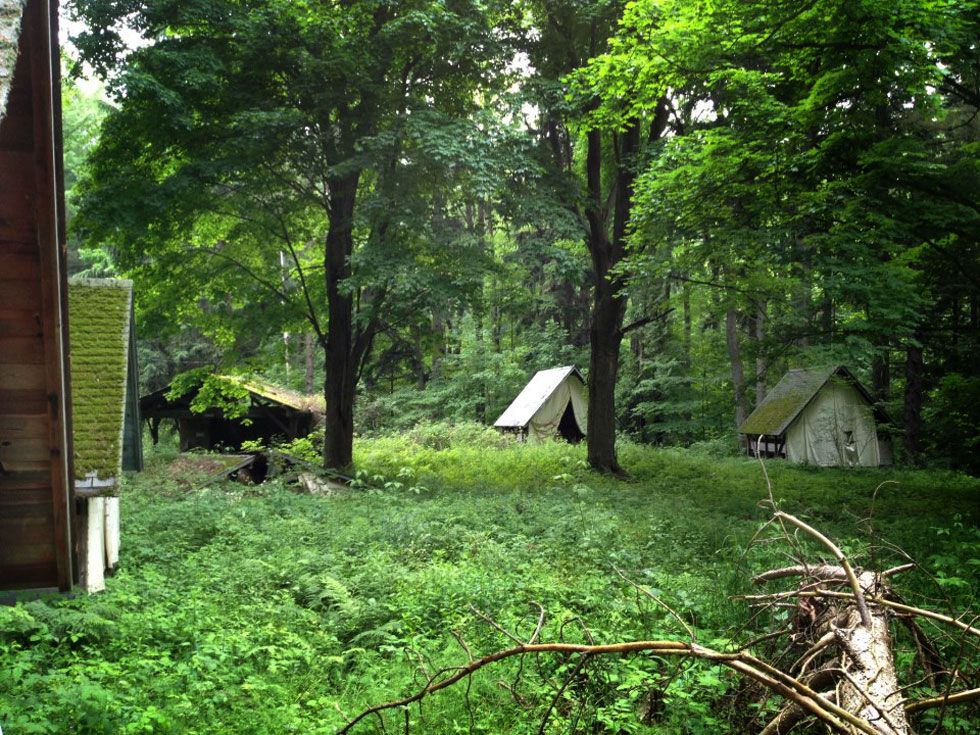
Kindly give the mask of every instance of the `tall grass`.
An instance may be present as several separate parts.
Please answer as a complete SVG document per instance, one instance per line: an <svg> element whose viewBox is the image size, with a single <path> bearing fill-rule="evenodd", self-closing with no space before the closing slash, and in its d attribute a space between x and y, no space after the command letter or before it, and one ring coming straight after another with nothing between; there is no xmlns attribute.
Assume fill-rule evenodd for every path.
<svg viewBox="0 0 980 735"><path fill-rule="evenodd" d="M476 654L509 643L475 609L521 636L531 635L541 605L548 613L543 638L611 640L685 635L665 610L636 593L615 570L656 592L695 626L702 640L723 644L746 622L745 608L727 596L746 589L748 572L783 561L776 546L745 547L768 513L759 506L766 487L757 462L624 444L621 459L632 475L626 483L594 475L585 468L583 448L558 443L534 446L501 443L494 434L422 429L405 435L360 441L357 459L369 487L327 497L300 495L278 481L251 488L230 484L206 487L166 449L150 460L147 472L129 478L123 494L123 549L120 569L101 596L35 600L0 609L0 724L7 733L330 733L359 708L419 687L426 672L467 660L459 638ZM894 555L874 544L865 531L873 500L875 541L900 545L935 572L911 577L907 588L939 607L968 607L977 584L980 482L954 473L806 469L775 462L767 466L782 507L808 518L839 540L858 563L888 563ZM735 680L709 667L685 668L666 692L666 708L654 718L637 714L663 669L655 660L627 659L589 665L552 710L546 732L708 733L752 729L754 714L731 706ZM517 661L475 677L469 692L448 692L411 714L415 733L533 733L570 662L528 662L513 693ZM362 731L379 731L374 719Z"/></svg>

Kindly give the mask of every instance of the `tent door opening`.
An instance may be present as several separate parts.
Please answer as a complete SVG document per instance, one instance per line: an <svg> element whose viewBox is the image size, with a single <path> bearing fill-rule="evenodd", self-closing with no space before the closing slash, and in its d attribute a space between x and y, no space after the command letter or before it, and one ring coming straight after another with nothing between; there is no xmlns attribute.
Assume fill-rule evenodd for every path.
<svg viewBox="0 0 980 735"><path fill-rule="evenodd" d="M559 434L565 439L571 443L578 443L584 438L584 434L580 430L576 421L571 401L569 401L566 406L559 423L558 430Z"/></svg>

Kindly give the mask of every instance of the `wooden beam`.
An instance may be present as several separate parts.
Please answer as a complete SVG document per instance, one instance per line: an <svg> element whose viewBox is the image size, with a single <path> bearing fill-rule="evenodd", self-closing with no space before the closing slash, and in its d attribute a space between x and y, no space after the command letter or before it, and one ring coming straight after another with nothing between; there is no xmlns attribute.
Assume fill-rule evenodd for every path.
<svg viewBox="0 0 980 735"><path fill-rule="evenodd" d="M45 361L44 372L49 405L49 438L51 474L51 490L58 587L63 590L69 590L76 577L73 562L73 490L71 484L71 443L68 420L70 408L69 376L67 369L66 275L64 271L63 192L59 177L62 170L60 116L60 66L57 62L57 4L51 0L29 0L25 11L23 36L26 41L32 90L34 153L33 163L36 219L35 237L38 248L41 276L41 315Z"/></svg>

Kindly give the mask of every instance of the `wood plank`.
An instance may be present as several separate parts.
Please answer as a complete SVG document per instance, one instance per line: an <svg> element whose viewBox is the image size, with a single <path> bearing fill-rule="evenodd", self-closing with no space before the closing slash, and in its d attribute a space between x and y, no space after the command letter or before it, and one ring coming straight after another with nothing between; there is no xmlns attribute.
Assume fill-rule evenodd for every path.
<svg viewBox="0 0 980 735"><path fill-rule="evenodd" d="M11 365L42 365L44 361L43 346L42 340L35 336L17 337L6 337L0 336L0 366Z"/></svg>
<svg viewBox="0 0 980 735"><path fill-rule="evenodd" d="M25 283L18 287L6 288L0 290L0 310L38 311L41 307L41 296L38 289Z"/></svg>
<svg viewBox="0 0 980 735"><path fill-rule="evenodd" d="M0 289L13 288L18 281L27 281L39 284L39 263L36 254L8 252L0 252Z"/></svg>
<svg viewBox="0 0 980 735"><path fill-rule="evenodd" d="M0 414L11 416L46 416L48 407L47 399L43 389L30 389L28 390L0 390Z"/></svg>
<svg viewBox="0 0 980 735"><path fill-rule="evenodd" d="M41 491L40 498L46 503L49 497L50 479L50 473L47 468L43 470L20 472L14 472L10 471L0 476L0 497L9 492L12 499L8 502L23 502L24 494L29 491ZM0 500L0 505L4 501Z"/></svg>
<svg viewBox="0 0 980 735"><path fill-rule="evenodd" d="M32 390L36 389L47 390L46 377L43 371L31 366L7 365L0 372L0 390Z"/></svg>
<svg viewBox="0 0 980 735"><path fill-rule="evenodd" d="M7 441L11 442L11 446L19 440L43 440L47 435L49 428L49 420L47 414L43 415L26 415L20 416L0 415L0 437Z"/></svg>
<svg viewBox="0 0 980 735"><path fill-rule="evenodd" d="M36 587L56 587L58 583L57 568L53 561L49 563L6 565L0 561L0 589L7 590L15 590L22 589L27 586Z"/></svg>
<svg viewBox="0 0 980 735"><path fill-rule="evenodd" d="M29 235L22 239L5 239L0 235L0 252L7 254L22 255L29 255L36 258L37 252L37 247L32 237Z"/></svg>
<svg viewBox="0 0 980 735"><path fill-rule="evenodd" d="M40 338L42 334L40 322L40 315L36 312L24 310L0 310L0 337L21 337L32 336Z"/></svg>
<svg viewBox="0 0 980 735"><path fill-rule="evenodd" d="M0 124L0 151L24 152L33 150L33 121L29 113L29 109L25 110L22 105L18 110L18 99L8 100L8 111Z"/></svg>
<svg viewBox="0 0 980 735"><path fill-rule="evenodd" d="M9 472L36 470L45 462L50 463L52 451L45 437L34 437L22 436L16 437L4 436L4 441L9 443L0 450L4 466Z"/></svg>
<svg viewBox="0 0 980 735"><path fill-rule="evenodd" d="M59 588L68 590L76 577L73 530L74 508L71 469L72 460L70 376L68 372L67 284L65 269L66 245L64 226L63 165L61 150L61 93L56 4L43 0L31 0L25 9L21 61L30 68L34 130L34 190L38 192L35 213L41 277L42 313L47 391L51 405L48 439L54 538Z"/></svg>

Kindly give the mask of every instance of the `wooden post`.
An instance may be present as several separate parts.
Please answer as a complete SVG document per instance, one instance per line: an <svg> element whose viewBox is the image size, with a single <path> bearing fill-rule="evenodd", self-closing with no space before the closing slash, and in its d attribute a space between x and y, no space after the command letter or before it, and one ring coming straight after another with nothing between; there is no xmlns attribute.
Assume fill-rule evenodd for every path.
<svg viewBox="0 0 980 735"><path fill-rule="evenodd" d="M104 528L105 560L106 569L114 569L118 562L120 542L120 497L110 497L105 499Z"/></svg>

